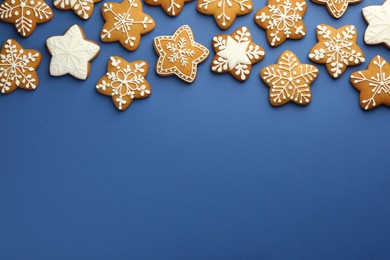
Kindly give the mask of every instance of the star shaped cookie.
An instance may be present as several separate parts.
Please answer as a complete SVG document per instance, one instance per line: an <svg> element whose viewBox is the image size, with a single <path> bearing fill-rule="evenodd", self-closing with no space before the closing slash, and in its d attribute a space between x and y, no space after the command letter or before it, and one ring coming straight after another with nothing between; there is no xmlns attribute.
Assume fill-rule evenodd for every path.
<svg viewBox="0 0 390 260"><path fill-rule="evenodd" d="M266 67L261 71L260 75L265 84L267 84L270 88L270 103L274 106L281 106L291 101L300 105L306 105L310 102L312 97L311 94L310 86L314 81L318 75L318 69L314 66L306 64L301 64L299 60L293 52L289 51L285 51L280 57L277 64Z"/></svg>
<svg viewBox="0 0 390 260"><path fill-rule="evenodd" d="M253 64L255 64L263 59L265 54L264 50L258 45L252 42L252 37L248 27L240 27L235 32L230 35L216 35L213 39L213 47L216 54L211 65L211 70L216 73L223 73L230 72L230 74L238 80L245 81L249 76Z"/></svg>
<svg viewBox="0 0 390 260"><path fill-rule="evenodd" d="M192 1L193 0L144 0L146 4L153 6L161 6L162 8L165 12L167 14L170 16L178 16L182 10L184 6L185 3Z"/></svg>
<svg viewBox="0 0 390 260"><path fill-rule="evenodd" d="M312 0L312 2L323 5L326 5L326 7L331 15L335 18L339 18L345 13L347 9L349 4L356 4L361 2L363 0Z"/></svg>
<svg viewBox="0 0 390 260"><path fill-rule="evenodd" d="M327 69L330 75L335 78L339 77L344 73L348 66L353 66L361 64L365 61L364 54L356 42L357 38L357 31L354 25L347 25L337 29L327 25L322 24L317 26L317 37L319 41L310 52L309 57L311 61L322 64L326 64Z"/></svg>
<svg viewBox="0 0 390 260"><path fill-rule="evenodd" d="M16 41L12 39L7 39L4 43L0 51L0 89L2 94L7 94L13 91L18 87L23 89L30 90L35 90L38 86L38 77L36 71L41 61L41 53L35 50L23 49Z"/></svg>
<svg viewBox="0 0 390 260"><path fill-rule="evenodd" d="M35 29L37 24L45 23L51 20L53 16L53 13L50 7L42 0L5 0L0 6L0 20L9 23L13 23L18 32L21 36L26 37L30 36Z"/></svg>
<svg viewBox="0 0 390 260"><path fill-rule="evenodd" d="M192 83L196 77L198 64L204 61L209 55L209 50L202 45L194 41L193 33L189 26L185 25L179 28L172 36L163 36L155 37L154 42L154 48L159 56L156 67L156 72L161 76L166 76L175 75L187 83Z"/></svg>
<svg viewBox="0 0 390 260"><path fill-rule="evenodd" d="M379 44L385 44L386 47L390 48L390 1L386 0L382 6L370 6L363 8L363 15L368 24L368 28L366 30L364 38L366 44L372 45Z"/></svg>
<svg viewBox="0 0 390 260"><path fill-rule="evenodd" d="M230 27L233 23L236 17L245 15L251 12L253 8L252 0L198 0L197 6L197 10L201 13L207 15L213 15L216 23L222 29L226 29Z"/></svg>
<svg viewBox="0 0 390 260"><path fill-rule="evenodd" d="M145 34L153 30L155 26L155 23L153 19L142 11L142 4L140 0L125 0L120 3L108 2L103 4L102 9L102 15L106 22L101 31L100 37L103 42L110 42L119 41L123 47L130 51L133 51L138 48L140 41L141 35Z"/></svg>
<svg viewBox="0 0 390 260"><path fill-rule="evenodd" d="M135 99L146 98L150 96L152 91L149 84L145 78L148 72L148 65L146 61L142 60L128 62L122 58L117 56L110 57L107 67L107 73L99 81L96 86L98 92L107 96L111 96L114 104L119 110L126 110Z"/></svg>
<svg viewBox="0 0 390 260"><path fill-rule="evenodd" d="M255 21L262 29L266 30L266 33L269 44L274 47L278 46L288 39L296 39L294 40L302 39L306 34L306 28L303 19L304 14L306 13L307 5L305 0L268 0L268 5L257 12L254 17Z"/></svg>
<svg viewBox="0 0 390 260"><path fill-rule="evenodd" d="M385 59L378 55L378 56L372 59L369 65L367 70L358 71L352 74L350 78L352 84L360 93L360 103L361 107L365 110L371 110L383 104L383 105L390 106L390 65Z"/></svg>
<svg viewBox="0 0 390 260"><path fill-rule="evenodd" d="M54 0L54 5L57 9L64 10L73 10L80 18L85 19L85 20L90 18L93 12L95 3L100 2L100 0Z"/></svg>
<svg viewBox="0 0 390 260"><path fill-rule="evenodd" d="M90 71L90 63L98 54L100 50L99 45L94 42L86 40L82 29L78 25L74 25L62 36L54 36L49 38L46 42L48 49L52 56L50 64L50 74L53 76L63 76L61 75L69 74L81 80L85 80L88 76Z"/></svg>

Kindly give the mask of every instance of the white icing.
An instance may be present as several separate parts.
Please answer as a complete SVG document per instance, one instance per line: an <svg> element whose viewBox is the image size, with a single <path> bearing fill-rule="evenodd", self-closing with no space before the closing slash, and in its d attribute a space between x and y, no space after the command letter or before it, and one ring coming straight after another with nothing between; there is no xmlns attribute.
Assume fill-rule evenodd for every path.
<svg viewBox="0 0 390 260"><path fill-rule="evenodd" d="M368 44L379 44L383 43L390 47L390 0L386 0L382 6L370 6L363 8L363 14L366 20L369 24L365 33L364 41Z"/></svg>
<svg viewBox="0 0 390 260"><path fill-rule="evenodd" d="M0 85L1 93L7 93L11 91L13 87L20 86L27 89L36 89L37 85L36 86L37 82L33 75L36 67L32 67L31 63L36 61L36 59L40 58L40 53L36 51L34 52L28 51L28 52L18 48L16 44L10 39L5 42L4 46L5 54L0 54Z"/></svg>
<svg viewBox="0 0 390 260"><path fill-rule="evenodd" d="M360 2L363 0L316 0L317 3L321 4L325 4L333 15L337 18L339 18L345 13L347 9L349 4L355 4Z"/></svg>
<svg viewBox="0 0 390 260"><path fill-rule="evenodd" d="M50 37L46 42L49 50L52 55L50 66L50 74L53 76L61 76L69 73L71 75L79 79L84 80L88 77L89 67L89 62L99 53L100 47L95 43L93 43L84 39L82 31L80 27L74 24L63 36L58 36Z"/></svg>
<svg viewBox="0 0 390 260"><path fill-rule="evenodd" d="M54 0L54 5L63 9L64 9L69 7L74 10L74 12L82 18L84 19L88 19L90 18L90 14L94 5L94 0Z"/></svg>
<svg viewBox="0 0 390 260"><path fill-rule="evenodd" d="M6 0L1 4L0 9L0 19L4 20L7 19L13 18L13 21L18 32L23 36L27 36L32 33L32 29L36 23L42 23L46 22L52 18L53 14L51 9L44 1L40 0Z"/></svg>
<svg viewBox="0 0 390 260"><path fill-rule="evenodd" d="M316 61L322 60L326 57L325 61L331 69L330 71L334 78L338 78L344 72L346 67L351 63L357 65L363 63L365 60L364 55L356 44L356 40L352 41L352 40L357 34L355 26L351 25L346 27L341 33L337 33L336 36L331 37L331 31L327 26L323 26L319 25L317 28L317 36L323 43L325 48L316 49L314 46L314 50L309 54L309 58L313 59ZM353 48L358 48L357 51Z"/></svg>

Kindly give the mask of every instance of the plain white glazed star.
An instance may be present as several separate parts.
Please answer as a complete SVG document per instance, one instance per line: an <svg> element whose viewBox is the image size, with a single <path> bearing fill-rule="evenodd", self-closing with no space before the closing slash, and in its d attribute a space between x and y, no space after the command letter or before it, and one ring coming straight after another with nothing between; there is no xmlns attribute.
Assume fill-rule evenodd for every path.
<svg viewBox="0 0 390 260"><path fill-rule="evenodd" d="M98 54L100 50L99 45L94 42L85 39L82 29L78 25L74 25L62 36L55 36L51 37L46 41L48 49L52 55L52 58L50 64L50 74L53 76L61 76L67 74L71 75L78 79L85 80L88 76L90 69L90 61L94 59Z"/></svg>
<svg viewBox="0 0 390 260"><path fill-rule="evenodd" d="M386 0L382 6L370 6L363 8L363 14L365 19L369 24L366 30L364 38L366 44L374 45L375 44L380 44L384 43L388 47L390 48L390 0Z"/></svg>
<svg viewBox="0 0 390 260"><path fill-rule="evenodd" d="M251 41L242 42L238 42L235 40L230 36L228 36L226 43L225 49L224 49L216 54L227 60L228 64L230 70L233 70L236 65L240 63L248 65L252 63L251 62L247 56L247 52L246 51L250 42Z"/></svg>

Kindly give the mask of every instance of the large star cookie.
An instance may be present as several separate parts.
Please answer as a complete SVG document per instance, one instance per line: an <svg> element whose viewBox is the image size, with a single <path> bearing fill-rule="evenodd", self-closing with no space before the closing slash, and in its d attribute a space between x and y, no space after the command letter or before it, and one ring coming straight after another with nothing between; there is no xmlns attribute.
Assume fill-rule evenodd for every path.
<svg viewBox="0 0 390 260"><path fill-rule="evenodd" d="M182 10L184 6L185 3L193 0L144 0L146 4L154 6L161 6L162 8L165 12L167 14L170 16L178 16Z"/></svg>
<svg viewBox="0 0 390 260"><path fill-rule="evenodd" d="M62 10L73 10L80 18L84 19L88 19L90 18L92 14L94 9L94 5L96 2L100 2L100 0L54 0L54 6L59 9Z"/></svg>
<svg viewBox="0 0 390 260"><path fill-rule="evenodd" d="M361 2L363 0L311 0L315 3L319 4L326 5L327 8L330 14L335 18L339 18L345 13L347 9L349 4L356 4Z"/></svg>
<svg viewBox="0 0 390 260"><path fill-rule="evenodd" d="M310 102L312 97L311 94L310 86L316 78L318 74L318 69L314 66L306 64L301 64L300 62L294 53L290 51L285 51L280 57L277 64L269 66L263 69L260 74L262 79L270 88L270 103L274 106L281 106L291 101L300 105L306 105Z"/></svg>
<svg viewBox="0 0 390 260"><path fill-rule="evenodd" d="M154 39L154 47L159 56L156 67L156 72L161 76L165 76L176 75L185 82L190 83L194 81L196 77L198 64L204 61L209 55L209 50L202 45L194 41L193 34L189 26L185 25L177 30L172 36L159 36Z"/></svg>
<svg viewBox="0 0 390 260"><path fill-rule="evenodd" d="M198 0L197 6L197 10L201 13L207 15L213 15L216 22L221 29L227 29L232 25L234 21L237 16L241 16L247 14L251 12L253 8L252 0Z"/></svg>
<svg viewBox="0 0 390 260"><path fill-rule="evenodd" d="M69 74L79 79L84 80L88 77L90 70L90 63L98 54L100 50L99 45L94 42L86 40L82 30L78 25L74 25L62 36L54 36L47 39L46 43L49 51L52 55L50 66L50 74L53 76L61 76L67 74Z"/></svg>
<svg viewBox="0 0 390 260"><path fill-rule="evenodd" d="M18 87L23 89L30 90L35 90L38 86L38 77L36 71L41 61L41 56L40 52L35 50L23 49L16 41L12 39L7 39L4 43L0 51L0 89L2 94L7 94L13 91Z"/></svg>
<svg viewBox="0 0 390 260"><path fill-rule="evenodd" d="M13 23L18 32L21 36L26 37L30 36L35 29L37 24L44 23L49 21L53 18L53 13L50 7L42 0L5 0L0 7L0 20L9 23Z"/></svg>
<svg viewBox="0 0 390 260"><path fill-rule="evenodd" d="M268 0L268 5L257 12L254 17L257 24L266 31L268 41L270 45L275 47L280 45L287 39L296 39L294 40L302 39L306 34L306 30L303 18L307 8L306 0Z"/></svg>
<svg viewBox="0 0 390 260"><path fill-rule="evenodd" d="M361 107L365 110L371 110L383 104L383 105L390 106L390 65L385 59L378 55L378 56L372 59L369 65L367 70L358 71L352 74L350 78L351 82L356 89L360 92L360 103Z"/></svg>
<svg viewBox="0 0 390 260"><path fill-rule="evenodd" d="M140 0L125 0L120 3L108 2L103 4L102 9L102 15L106 22L101 31L100 37L103 42L110 42L119 41L123 47L131 51L132 51L138 48L140 41L141 35L145 34L153 30L155 26L155 23L153 19L142 11L142 4Z"/></svg>
<svg viewBox="0 0 390 260"><path fill-rule="evenodd" d="M365 19L369 24L364 37L365 43L370 45L381 44L385 44L390 49L390 1L386 0L382 6L370 6L363 8L363 15Z"/></svg>
<svg viewBox="0 0 390 260"><path fill-rule="evenodd" d="M230 35L216 35L213 39L213 47L216 54L211 65L211 71L218 73L223 73L230 72L230 74L238 80L244 81L248 78L251 71L252 65L262 60L265 54L264 50L258 45L252 42L252 37L248 27L240 27L235 32Z"/></svg>
<svg viewBox="0 0 390 260"><path fill-rule="evenodd" d="M317 37L319 41L310 52L309 57L311 61L322 64L326 64L327 70L332 77L337 78L341 76L349 66L359 65L365 61L364 54L356 42L357 38L357 32L355 26L351 25L344 26L338 29L336 29L328 25L317 25Z"/></svg>
<svg viewBox="0 0 390 260"><path fill-rule="evenodd" d="M114 56L110 58L107 67L107 71L106 75L102 77L96 85L97 91L106 96L111 96L114 104L119 110L126 110L135 99L146 98L150 96L152 91L149 84L145 78L148 72L148 65L146 61L142 60L128 62L120 57Z"/></svg>

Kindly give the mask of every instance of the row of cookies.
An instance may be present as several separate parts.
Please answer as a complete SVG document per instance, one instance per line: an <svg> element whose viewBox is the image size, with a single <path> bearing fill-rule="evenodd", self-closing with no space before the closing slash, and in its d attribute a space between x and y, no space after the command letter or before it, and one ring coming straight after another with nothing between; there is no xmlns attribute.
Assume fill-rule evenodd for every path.
<svg viewBox="0 0 390 260"><path fill-rule="evenodd" d="M318 69L314 66L306 64L301 64L295 54L290 51L286 51L280 57L277 64L266 67L260 73L262 79L270 88L270 101L272 105L279 106L291 101L304 106L311 101L310 84L315 80L318 74ZM156 67L156 72L161 76L175 75L188 83L193 82L196 76L197 65L205 60L209 55L208 49L195 41L191 28L185 25L181 27L171 36L160 36L155 38L154 47L159 56ZM53 36L46 40L48 49L52 55L50 66L50 73L53 77L68 74L80 79L86 79L89 74L90 62L98 55L100 48L96 43L85 39L82 29L75 24L62 36ZM129 62L119 57L111 57L108 66L106 75L100 79L96 87L99 92L105 95L111 96L116 107L120 110L124 110L131 104L134 99L148 97L151 93L151 88L145 78L148 71L148 65L146 61ZM262 60L265 54L264 50L258 45L252 42L252 37L248 28L242 26L230 35L218 35L213 38L213 45L216 55L211 63L211 70L217 73L224 73L229 72L237 79L241 81L246 80L250 73L252 65ZM325 40L316 45L308 57L318 62L326 63L333 75L343 73L350 61L353 65L359 64L364 61L364 57L356 43L356 34L354 26L345 26L339 30L320 24L316 33ZM4 43L0 53L0 89L3 94L7 94L19 87L29 90L37 89L38 84L38 77L35 71L41 61L41 54L34 50L24 50L15 40L9 39ZM390 65L382 58L378 56L372 60L367 71L361 71L354 73L351 77L352 84L361 91L361 106L366 110L375 108L381 103L390 105ZM334 42L343 42L343 51L350 50L351 58L343 58L343 66L335 64L334 56L343 57L338 54L340 48L336 45L326 51L321 46L331 46L330 40Z"/></svg>

